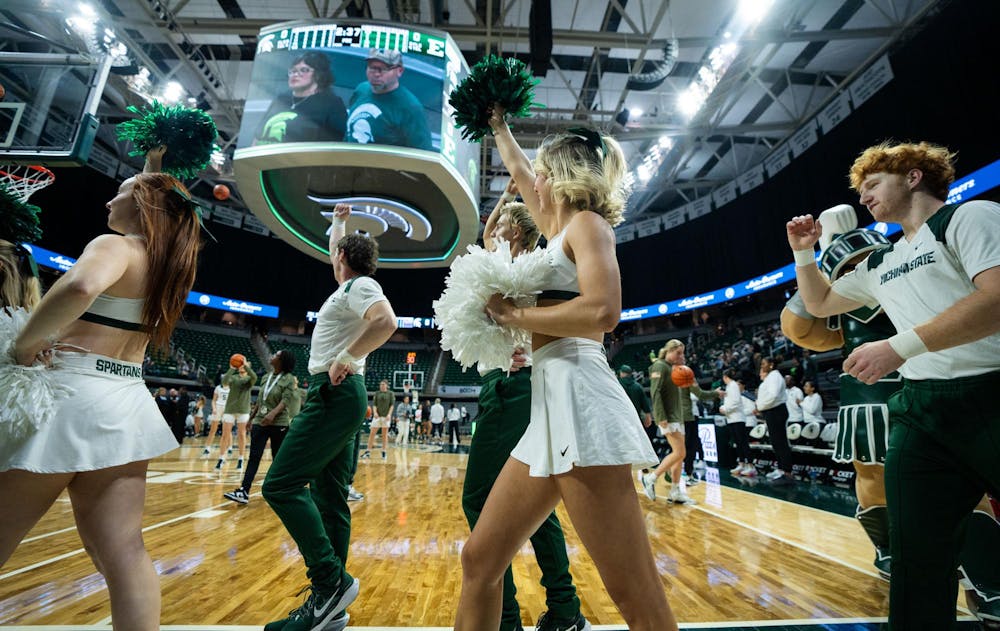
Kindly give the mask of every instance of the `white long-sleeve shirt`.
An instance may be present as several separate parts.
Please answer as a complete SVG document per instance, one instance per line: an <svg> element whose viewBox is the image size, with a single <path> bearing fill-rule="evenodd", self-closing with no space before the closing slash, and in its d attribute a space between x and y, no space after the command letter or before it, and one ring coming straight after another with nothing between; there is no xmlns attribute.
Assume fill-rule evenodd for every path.
<svg viewBox="0 0 1000 631"><path fill-rule="evenodd" d="M804 399L804 393L796 386L786 389L786 407L788 411L788 422L803 422L803 411L800 405Z"/></svg>
<svg viewBox="0 0 1000 631"><path fill-rule="evenodd" d="M730 381L726 388L723 404L720 408L720 412L726 416L727 424L744 423L746 421L742 403L744 397L741 395L738 383L734 381Z"/></svg>
<svg viewBox="0 0 1000 631"><path fill-rule="evenodd" d="M444 421L445 413L444 406L438 403L431 406L430 417L430 421L434 424L439 424Z"/></svg>
<svg viewBox="0 0 1000 631"><path fill-rule="evenodd" d="M784 379L777 369L770 371L758 388L758 393L756 403L758 410L762 412L773 408L785 403L786 399L786 389Z"/></svg>
<svg viewBox="0 0 1000 631"><path fill-rule="evenodd" d="M825 421L822 415L823 402L819 394L815 392L805 397L801 405L805 423L812 422L824 423Z"/></svg>

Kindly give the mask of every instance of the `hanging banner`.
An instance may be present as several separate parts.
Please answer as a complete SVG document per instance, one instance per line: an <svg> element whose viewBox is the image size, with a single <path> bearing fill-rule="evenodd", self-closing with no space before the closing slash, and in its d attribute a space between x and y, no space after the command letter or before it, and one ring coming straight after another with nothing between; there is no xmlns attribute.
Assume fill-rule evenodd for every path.
<svg viewBox="0 0 1000 631"><path fill-rule="evenodd" d="M255 215L248 214L243 217L243 229L250 232L263 236L267 236L270 231Z"/></svg>
<svg viewBox="0 0 1000 631"><path fill-rule="evenodd" d="M711 198L707 196L693 201L689 206L688 218L691 220L705 215L711 212L712 209L711 204Z"/></svg>
<svg viewBox="0 0 1000 631"><path fill-rule="evenodd" d="M726 184L718 188L712 195L716 210L732 201L737 197L737 185L735 181L731 181Z"/></svg>
<svg viewBox="0 0 1000 631"><path fill-rule="evenodd" d="M243 214L231 208L217 205L213 207L212 220L221 224L236 228L241 228L243 220Z"/></svg>
<svg viewBox="0 0 1000 631"><path fill-rule="evenodd" d="M764 167L762 163L748 169L748 170L737 178L737 182L739 187L740 192L744 194L762 184L764 180Z"/></svg>
<svg viewBox="0 0 1000 631"><path fill-rule="evenodd" d="M852 112L849 92L840 92L834 98L817 116L822 132L826 135Z"/></svg>
<svg viewBox="0 0 1000 631"><path fill-rule="evenodd" d="M616 243L623 243L631 241L635 239L635 231L633 226L629 225L629 226L622 227L615 230Z"/></svg>
<svg viewBox="0 0 1000 631"><path fill-rule="evenodd" d="M639 238L647 237L659 233L661 226L661 220L659 216L651 219L645 220L636 224L636 230Z"/></svg>
<svg viewBox="0 0 1000 631"><path fill-rule="evenodd" d="M764 159L764 164L768 177L773 177L779 172L790 164L789 148L787 144L782 144L771 154Z"/></svg>
<svg viewBox="0 0 1000 631"><path fill-rule="evenodd" d="M850 93L854 108L856 109L878 91L893 79L894 75L887 55L883 55L880 59L875 62L858 77L850 86Z"/></svg>
<svg viewBox="0 0 1000 631"><path fill-rule="evenodd" d="M798 157L818 141L817 123L815 119L811 119L806 123L790 137L788 143L791 148L794 157Z"/></svg>
<svg viewBox="0 0 1000 631"><path fill-rule="evenodd" d="M683 224L686 221L683 207L669 211L663 215L663 221L664 229L667 230L671 229Z"/></svg>

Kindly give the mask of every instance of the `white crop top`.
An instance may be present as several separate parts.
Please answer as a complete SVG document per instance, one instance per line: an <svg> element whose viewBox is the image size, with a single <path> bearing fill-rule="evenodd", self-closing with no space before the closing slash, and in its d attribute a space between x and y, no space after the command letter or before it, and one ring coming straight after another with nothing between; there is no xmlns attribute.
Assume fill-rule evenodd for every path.
<svg viewBox="0 0 1000 631"><path fill-rule="evenodd" d="M142 310L145 302L145 298L132 298L118 297L102 294L97 297L84 314L80 316L81 320L127 330L142 330Z"/></svg>
<svg viewBox="0 0 1000 631"><path fill-rule="evenodd" d="M576 266L574 262L568 258L563 248L563 243L566 232L565 228L549 240L546 247L546 257L551 271L549 276L547 285L540 295L538 299L553 298L569 299L579 295L579 285Z"/></svg>

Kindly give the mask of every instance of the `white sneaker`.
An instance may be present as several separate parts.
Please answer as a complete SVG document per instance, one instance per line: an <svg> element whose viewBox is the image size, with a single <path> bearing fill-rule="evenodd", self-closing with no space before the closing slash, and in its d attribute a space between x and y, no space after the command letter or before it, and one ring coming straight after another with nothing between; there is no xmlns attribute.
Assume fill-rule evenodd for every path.
<svg viewBox="0 0 1000 631"><path fill-rule="evenodd" d="M206 448L202 452L201 456L203 459L208 458L210 457L211 453L210 449Z"/></svg>
<svg viewBox="0 0 1000 631"><path fill-rule="evenodd" d="M651 500L655 500L656 496L655 488L656 476L654 472L652 472L642 475L641 482L646 496Z"/></svg>
<svg viewBox="0 0 1000 631"><path fill-rule="evenodd" d="M347 501L360 501L364 499L364 495L356 490L353 486L349 486Z"/></svg>
<svg viewBox="0 0 1000 631"><path fill-rule="evenodd" d="M693 505L697 503L688 496L685 492L681 491L679 487L675 487L670 493L667 498L667 503Z"/></svg>
<svg viewBox="0 0 1000 631"><path fill-rule="evenodd" d="M774 480L783 476L784 472L780 469L775 469L765 476L769 480Z"/></svg>
<svg viewBox="0 0 1000 631"><path fill-rule="evenodd" d="M744 469L745 469L745 465L739 464L737 464L737 466L729 471L730 475L736 476L741 475Z"/></svg>
<svg viewBox="0 0 1000 631"><path fill-rule="evenodd" d="M757 470L753 465L747 464L741 470L738 475L746 477L757 477Z"/></svg>

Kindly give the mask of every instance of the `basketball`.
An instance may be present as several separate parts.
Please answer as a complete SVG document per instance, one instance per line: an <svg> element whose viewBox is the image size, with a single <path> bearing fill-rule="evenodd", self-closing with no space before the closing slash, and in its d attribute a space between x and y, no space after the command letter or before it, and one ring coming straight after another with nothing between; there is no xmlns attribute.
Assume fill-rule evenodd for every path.
<svg viewBox="0 0 1000 631"><path fill-rule="evenodd" d="M232 355L230 359L230 366L234 368L238 368L244 365L246 359L244 355L236 353Z"/></svg>
<svg viewBox="0 0 1000 631"><path fill-rule="evenodd" d="M222 201L228 199L230 196L230 190L227 185L221 184L217 184L213 189L213 194L216 199Z"/></svg>
<svg viewBox="0 0 1000 631"><path fill-rule="evenodd" d="M692 369L685 365L678 365L673 367L671 374L671 379L676 386L684 388L694 385L695 381L695 377Z"/></svg>
<svg viewBox="0 0 1000 631"><path fill-rule="evenodd" d="M4 87L1 83L0 85L0 100L3 100L5 96L5 92L6 92Z"/></svg>

